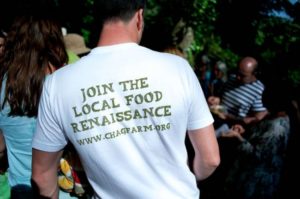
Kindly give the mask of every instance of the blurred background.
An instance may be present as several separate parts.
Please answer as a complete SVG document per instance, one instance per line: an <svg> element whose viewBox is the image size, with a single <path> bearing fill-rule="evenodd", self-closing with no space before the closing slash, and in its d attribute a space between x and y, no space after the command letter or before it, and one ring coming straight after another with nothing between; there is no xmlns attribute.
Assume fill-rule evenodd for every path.
<svg viewBox="0 0 300 199"><path fill-rule="evenodd" d="M258 60L261 74L261 79L267 83L283 79L287 81L292 95L297 96L300 85L300 1L294 0L180 0L149 0L145 14L145 26L144 35L141 44L155 50L163 51L167 48L178 48L194 68L196 57L200 54L205 54L212 60L221 60L226 63L228 68L235 68L239 59L244 56L253 56ZM84 36L87 45L91 48L96 46L99 33L99 27L97 23L97 13L94 7L94 0L1 0L0 28L5 31L15 16L28 13L36 12L55 16L67 30L68 33L78 33Z"/></svg>

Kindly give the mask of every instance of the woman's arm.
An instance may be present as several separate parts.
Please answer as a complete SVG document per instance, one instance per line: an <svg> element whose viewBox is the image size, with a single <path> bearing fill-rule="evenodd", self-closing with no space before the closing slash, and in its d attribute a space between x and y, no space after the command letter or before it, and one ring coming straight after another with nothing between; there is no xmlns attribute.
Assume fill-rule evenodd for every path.
<svg viewBox="0 0 300 199"><path fill-rule="evenodd" d="M4 137L1 130L0 131L0 160L3 158L6 147Z"/></svg>

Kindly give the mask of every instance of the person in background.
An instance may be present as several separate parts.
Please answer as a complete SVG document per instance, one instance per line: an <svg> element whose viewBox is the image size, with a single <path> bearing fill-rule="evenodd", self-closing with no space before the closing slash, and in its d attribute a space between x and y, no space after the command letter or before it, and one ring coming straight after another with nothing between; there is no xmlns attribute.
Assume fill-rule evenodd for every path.
<svg viewBox="0 0 300 199"><path fill-rule="evenodd" d="M82 36L76 33L68 33L64 36L64 40L67 51L70 51L74 53L79 57L82 57L88 54L89 53L91 49L86 46L84 39Z"/></svg>
<svg viewBox="0 0 300 199"><path fill-rule="evenodd" d="M221 96L221 93L223 89L224 84L226 83L228 78L227 75L227 67L225 63L221 61L217 61L214 66L213 69L213 77L211 81L210 87L210 95L215 96Z"/></svg>
<svg viewBox="0 0 300 199"><path fill-rule="evenodd" d="M46 76L67 63L67 56L59 24L53 19L39 15L35 16L26 15L17 17L7 34L3 55L0 60L0 129L4 137L0 137L1 141L1 148L6 146L7 152L9 169L8 170L8 177L11 188L11 199L23 199L32 198L31 183L32 145L32 139L36 126L36 120L42 87Z"/></svg>
<svg viewBox="0 0 300 199"><path fill-rule="evenodd" d="M101 32L98 44L89 54L78 61L56 71L45 82L39 110L37 129L33 142L33 166L32 181L37 187L38 194L44 197L57 198L57 190L56 173L58 164L64 148L68 141L72 143L78 153L90 183L95 193L93 198L138 198L151 199L180 198L199 199L199 193L195 179L202 180L211 175L219 164L219 150L213 126L213 119L198 81L191 67L185 59L168 53L157 52L138 45L142 36L144 24L143 16L146 0L121 0L105 1L95 1L95 7L99 16ZM187 153L184 141L187 133L195 150L194 166L191 171L187 163Z"/></svg>
<svg viewBox="0 0 300 199"><path fill-rule="evenodd" d="M68 57L68 64L74 63L75 62L79 60L81 58L73 52L67 49L66 49Z"/></svg>
<svg viewBox="0 0 300 199"><path fill-rule="evenodd" d="M206 100L210 95L211 97L210 88L212 74L211 67L211 59L205 54L200 54L196 56L195 61L195 65L194 70L197 77L203 90Z"/></svg>
<svg viewBox="0 0 300 199"><path fill-rule="evenodd" d="M286 163L287 147L291 129L289 113L292 106L284 83L281 81L278 83L274 83L268 87L267 87L263 94L263 102L268 110L268 115L261 121L246 130L250 131L248 138L245 138L241 132L233 130L227 133L222 134L223 137L234 138L239 141L237 156L229 171L225 184L225 189L228 198L237 199L241 198L246 199L254 199L259 198L270 199L277 198L280 190L280 182L282 178L283 170Z"/></svg>
<svg viewBox="0 0 300 199"><path fill-rule="evenodd" d="M68 64L74 63L75 62L79 60L80 58L76 53L69 49L70 48L66 46L65 37L67 34L67 29L64 27L62 27L61 30L64 38L64 42L65 44L68 57Z"/></svg>
<svg viewBox="0 0 300 199"><path fill-rule="evenodd" d="M225 121L225 123L229 123L229 127L230 126L237 123L241 123L246 124L255 123L263 119L267 114L266 108L264 106L261 100L264 89L264 85L261 81L257 79L256 75L257 65L257 61L252 57L244 57L239 63L238 70L236 74L230 77L228 81L224 86L221 98L216 96L211 96L207 99L210 106L222 105L220 106L226 110L218 112L217 116L221 119Z"/></svg>
<svg viewBox="0 0 300 199"><path fill-rule="evenodd" d="M236 139L226 139L222 134L226 135L226 133L232 132L233 129L241 129L235 125L240 124L246 129L262 120L267 115L267 111L262 102L262 94L265 88L264 84L256 77L256 73L258 65L257 60L248 56L243 58L239 61L237 71L229 77L221 92L221 96L211 96L207 98L208 103L215 120L214 124L216 136L218 137L218 143L220 148L221 164L210 178L201 183L202 195L205 198L207 194L216 198L221 198L224 194L224 187L225 179L235 160L237 155L237 146L240 142ZM247 135L252 131L244 131L239 130L239 132L243 132L242 136L247 137L252 135Z"/></svg>
<svg viewBox="0 0 300 199"><path fill-rule="evenodd" d="M7 173L8 162L7 161L7 154L6 150L5 143L2 132L0 130L0 198L3 199L9 199L10 197L10 187L8 182ZM5 38L6 40L6 34L2 29L0 32L0 59L4 52Z"/></svg>
<svg viewBox="0 0 300 199"><path fill-rule="evenodd" d="M8 182L7 169L8 165L7 158L7 154L6 150L5 143L2 132L0 130L0 198L3 199L10 199L10 187Z"/></svg>
<svg viewBox="0 0 300 199"><path fill-rule="evenodd" d="M164 52L177 55L181 57L185 58L184 54L181 49L180 49L174 45L175 46L169 46L162 51Z"/></svg>
<svg viewBox="0 0 300 199"><path fill-rule="evenodd" d="M0 58L3 54L4 50L4 44L6 36L6 34L2 29L0 32Z"/></svg>

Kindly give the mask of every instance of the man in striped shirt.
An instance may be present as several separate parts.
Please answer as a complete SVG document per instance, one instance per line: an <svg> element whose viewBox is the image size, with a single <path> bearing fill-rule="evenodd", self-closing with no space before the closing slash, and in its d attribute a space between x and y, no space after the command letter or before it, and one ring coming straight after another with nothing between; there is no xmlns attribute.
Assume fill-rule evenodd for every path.
<svg viewBox="0 0 300 199"><path fill-rule="evenodd" d="M212 96L208 98L209 105L213 106L220 105L224 107L226 111L218 113L218 116L222 119L226 120L232 124L237 123L241 123L248 124L262 120L267 114L267 110L262 103L262 94L264 90L264 86L262 82L256 78L255 72L257 67L257 61L252 57L244 57L239 63L238 70L237 74L231 77L228 81L225 86L221 97Z"/></svg>

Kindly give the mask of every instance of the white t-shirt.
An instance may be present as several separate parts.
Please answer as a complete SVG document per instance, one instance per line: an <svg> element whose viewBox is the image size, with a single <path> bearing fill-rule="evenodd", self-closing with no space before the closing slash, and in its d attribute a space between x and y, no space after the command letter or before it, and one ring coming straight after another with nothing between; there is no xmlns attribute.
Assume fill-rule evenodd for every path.
<svg viewBox="0 0 300 199"><path fill-rule="evenodd" d="M199 193L195 178L187 164L187 153L184 142L187 129L191 130L205 127L212 123L213 121L201 88L192 69L186 60L177 56L165 53L156 52L133 43L126 43L111 46L99 47L92 50L90 54L76 62L60 69L46 79L41 99L38 118L37 129L33 142L33 148L45 151L53 152L62 149L70 139L79 154L88 178L96 193L95 198L112 199L169 199L199 199Z"/></svg>

